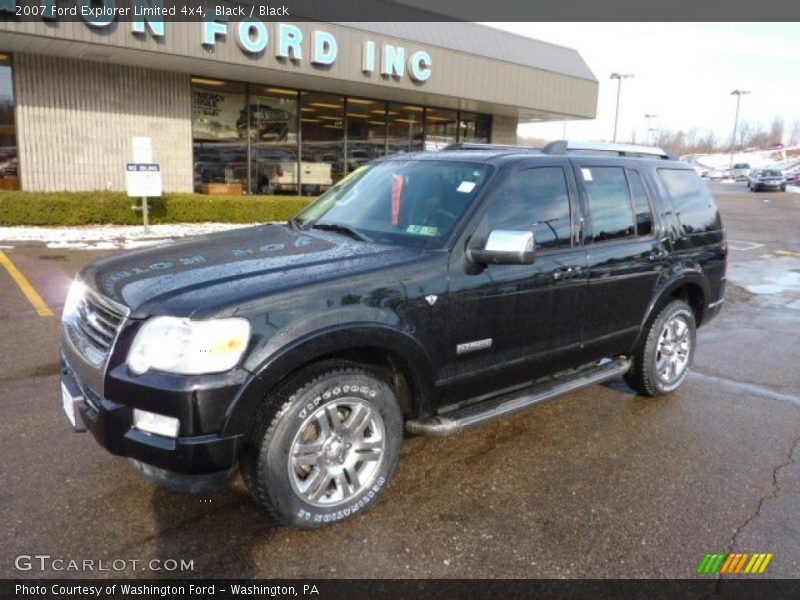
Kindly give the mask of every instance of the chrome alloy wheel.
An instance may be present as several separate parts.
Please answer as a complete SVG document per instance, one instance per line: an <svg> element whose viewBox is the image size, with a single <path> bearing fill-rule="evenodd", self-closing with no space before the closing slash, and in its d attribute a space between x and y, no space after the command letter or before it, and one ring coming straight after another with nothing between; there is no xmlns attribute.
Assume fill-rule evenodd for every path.
<svg viewBox="0 0 800 600"><path fill-rule="evenodd" d="M661 381L666 384L670 384L678 380L684 373L688 365L691 348L690 326L683 315L677 314L667 321L660 335L656 355L656 370Z"/></svg>
<svg viewBox="0 0 800 600"><path fill-rule="evenodd" d="M316 506L329 506L347 502L360 494L374 483L385 453L386 439L382 417L374 406L364 399L352 397L342 397L320 406L305 419L291 445L289 456L289 474L292 488L304 501Z"/></svg>

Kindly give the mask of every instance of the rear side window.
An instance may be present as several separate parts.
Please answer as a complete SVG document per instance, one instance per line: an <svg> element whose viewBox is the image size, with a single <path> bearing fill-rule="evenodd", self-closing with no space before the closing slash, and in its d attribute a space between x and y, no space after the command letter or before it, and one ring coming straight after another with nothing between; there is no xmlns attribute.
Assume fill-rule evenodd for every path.
<svg viewBox="0 0 800 600"><path fill-rule="evenodd" d="M580 170L588 195L592 229L592 241L600 242L634 237L635 233L634 219L628 185L623 167L585 167Z"/></svg>
<svg viewBox="0 0 800 600"><path fill-rule="evenodd" d="M632 170L627 171L633 199L635 218L637 236L644 237L652 235L653 231L653 219L649 197L639 172Z"/></svg>
<svg viewBox="0 0 800 600"><path fill-rule="evenodd" d="M673 207L682 228L685 234L700 233L722 229L717 208L713 199L706 186L693 170L663 169L657 169L660 179L672 201Z"/></svg>

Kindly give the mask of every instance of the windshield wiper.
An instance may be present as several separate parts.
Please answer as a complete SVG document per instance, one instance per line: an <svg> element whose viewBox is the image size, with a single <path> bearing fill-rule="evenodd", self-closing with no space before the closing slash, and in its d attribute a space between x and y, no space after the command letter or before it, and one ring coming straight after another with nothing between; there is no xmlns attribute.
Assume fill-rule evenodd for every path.
<svg viewBox="0 0 800 600"><path fill-rule="evenodd" d="M345 224L339 223L316 223L311 227L314 229L333 231L347 235L352 238L365 242L372 242L372 239L360 232Z"/></svg>

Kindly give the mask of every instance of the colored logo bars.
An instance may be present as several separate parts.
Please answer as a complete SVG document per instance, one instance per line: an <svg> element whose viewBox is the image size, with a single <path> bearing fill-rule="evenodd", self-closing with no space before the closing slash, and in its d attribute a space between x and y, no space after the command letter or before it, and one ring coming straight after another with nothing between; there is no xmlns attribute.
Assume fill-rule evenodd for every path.
<svg viewBox="0 0 800 600"><path fill-rule="evenodd" d="M732 553L728 554L722 553L715 553L713 554L706 554L696 570L697 574L760 574L764 572L773 556L773 553Z"/></svg>

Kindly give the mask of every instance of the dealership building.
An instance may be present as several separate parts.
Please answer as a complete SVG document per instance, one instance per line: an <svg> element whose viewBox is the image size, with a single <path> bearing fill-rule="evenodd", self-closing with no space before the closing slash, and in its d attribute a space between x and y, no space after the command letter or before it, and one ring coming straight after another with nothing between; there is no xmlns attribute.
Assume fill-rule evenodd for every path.
<svg viewBox="0 0 800 600"><path fill-rule="evenodd" d="M390 153L439 149L454 142L515 143L518 123L595 118L598 82L577 51L471 23L455 22L351 23L224 21L175 22L154 20L23 20L0 19L0 188L39 191L125 190L125 164L142 158L142 141L134 158L134 138L149 138L153 163L159 163L165 192L242 193L317 193L370 159Z"/></svg>

